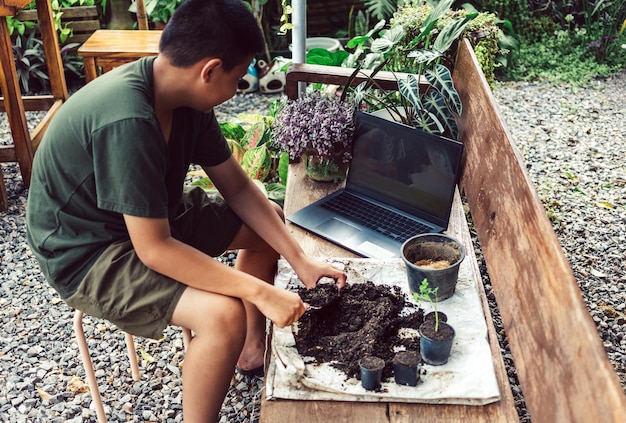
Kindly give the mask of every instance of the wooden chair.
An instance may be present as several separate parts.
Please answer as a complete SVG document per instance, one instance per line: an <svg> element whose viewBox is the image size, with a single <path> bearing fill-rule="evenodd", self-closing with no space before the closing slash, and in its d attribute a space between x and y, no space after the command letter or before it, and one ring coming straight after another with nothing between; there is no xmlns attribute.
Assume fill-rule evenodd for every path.
<svg viewBox="0 0 626 423"><path fill-rule="evenodd" d="M149 31L148 23L145 8L144 0L135 0L137 8L137 18L139 30L112 30L102 29L94 32L77 51L78 55L83 57L86 82L90 82L98 76L98 68L103 73L107 72L116 67L143 57L157 55L161 33L161 31Z"/></svg>
<svg viewBox="0 0 626 423"><path fill-rule="evenodd" d="M102 399L97 382L94 368L89 351L88 346L83 327L83 312L79 310L75 310L73 324L74 331L87 380L97 417L98 423L106 423L107 419ZM141 376L139 370L137 356L134 343L134 339L131 334L125 333L125 338L131 369L132 377L134 381L139 381ZM192 337L190 329L183 328L184 349L186 350Z"/></svg>
<svg viewBox="0 0 626 423"><path fill-rule="evenodd" d="M20 90L6 16L15 16L19 10L28 4L31 0L0 0L0 86L3 96L0 105L0 111L7 113L14 145L6 146L0 146L0 164L6 162L18 162L24 186L29 188L34 153L51 119L62 104L68 98L68 94L57 35L53 22L52 9L48 0L36 0L36 6L52 94L39 96L22 96ZM49 111L30 134L27 125L25 111L39 111L40 109ZM0 211L7 209L8 203L4 179L0 176Z"/></svg>

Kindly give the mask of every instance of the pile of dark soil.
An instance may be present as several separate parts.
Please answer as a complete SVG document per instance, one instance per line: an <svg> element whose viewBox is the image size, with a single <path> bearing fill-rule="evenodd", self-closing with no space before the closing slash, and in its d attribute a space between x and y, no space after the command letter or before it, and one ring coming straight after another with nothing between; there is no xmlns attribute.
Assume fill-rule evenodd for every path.
<svg viewBox="0 0 626 423"><path fill-rule="evenodd" d="M423 310L415 307L398 286L378 285L369 281L362 283L348 284L341 290L339 298L323 309L307 311L298 324L298 332L295 336L297 350L302 357L312 357L319 363L330 363L334 367L344 372L349 377L360 378L358 361L362 356L375 355L385 360L384 379L392 376L392 361L396 350L403 349L419 351L419 341L418 337L402 338L398 335L400 328L417 329L423 320ZM312 304L325 294L317 291L329 289L321 284L317 287L309 290L303 288L298 291L304 302ZM409 313L400 313L408 307Z"/></svg>

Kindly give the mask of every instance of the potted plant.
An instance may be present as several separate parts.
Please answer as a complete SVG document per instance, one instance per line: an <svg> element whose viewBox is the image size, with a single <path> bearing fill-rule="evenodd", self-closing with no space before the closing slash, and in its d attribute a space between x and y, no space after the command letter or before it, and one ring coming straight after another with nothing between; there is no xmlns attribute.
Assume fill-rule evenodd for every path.
<svg viewBox="0 0 626 423"><path fill-rule="evenodd" d="M420 351L423 361L432 365L442 365L448 362L455 333L453 327L448 323L441 320L439 314L437 307L438 301L437 294L438 288L433 289L429 287L428 280L425 278L420 286L419 292L413 294L415 300L419 302L423 300L430 302L434 310L434 319L427 319L419 326L420 340Z"/></svg>
<svg viewBox="0 0 626 423"><path fill-rule="evenodd" d="M438 290L438 301L451 297L454 293L458 278L459 267L465 256L465 248L458 240L443 234L428 233L414 236L407 240L401 247L401 255L406 268L409 287L412 293L420 292L420 285L425 278L429 281L429 287Z"/></svg>
<svg viewBox="0 0 626 423"><path fill-rule="evenodd" d="M431 38L431 32L440 18L450 10L453 0L442 0L426 17L420 30L408 44L410 50L407 54L395 48L405 41L406 31L402 25L394 25L389 28L385 28L386 21L382 20L364 36L355 37L347 43L346 48L353 51L344 62L342 66L356 68L346 85L350 86L353 80L360 75L365 75L368 79L353 89L345 89L343 95L357 104L360 109L364 108L368 111L385 110L390 118L411 126L418 127L428 132L458 139L457 117L462 113L462 104L452 81L450 69L441 60L444 54L462 34L465 27L477 14L468 14L450 21L446 26L439 31L433 42ZM397 66L406 63L407 59L415 65L415 72L398 81L399 93L391 93L378 90L373 78L380 70L407 71L403 68L399 70ZM426 84L421 83L420 76L424 77ZM418 44L423 48L417 49Z"/></svg>
<svg viewBox="0 0 626 423"><path fill-rule="evenodd" d="M220 123L222 131L234 156L241 165L245 173L252 179L268 198L276 202L282 206L284 201L288 166L288 156L274 149L271 143L271 128L274 117L270 116L264 116L257 114L243 114L238 116L239 120ZM217 190L210 179L203 170L191 171L189 175L193 180L192 185L202 187L205 191L212 192Z"/></svg>
<svg viewBox="0 0 626 423"><path fill-rule="evenodd" d="M351 156L351 145L356 126L355 108L351 103L342 101L338 96L325 94L319 91L309 91L295 100L288 100L277 114L272 127L273 131L273 144L279 149L288 153L291 160L303 160L307 174L312 180L337 182L345 179L346 173Z"/></svg>

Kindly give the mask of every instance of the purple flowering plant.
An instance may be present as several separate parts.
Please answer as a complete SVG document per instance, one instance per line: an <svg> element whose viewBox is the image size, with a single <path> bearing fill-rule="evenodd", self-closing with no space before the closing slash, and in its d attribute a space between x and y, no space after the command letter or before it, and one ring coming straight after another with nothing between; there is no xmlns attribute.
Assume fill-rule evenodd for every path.
<svg viewBox="0 0 626 423"><path fill-rule="evenodd" d="M318 154L322 160L332 161L338 158L346 164L351 158L351 145L356 126L355 121L355 106L349 102L342 101L340 97L327 95L319 91L312 91L304 94L295 100L288 100L275 117L272 128L273 134L273 143L279 150L288 152L290 160L300 159L303 154Z"/></svg>

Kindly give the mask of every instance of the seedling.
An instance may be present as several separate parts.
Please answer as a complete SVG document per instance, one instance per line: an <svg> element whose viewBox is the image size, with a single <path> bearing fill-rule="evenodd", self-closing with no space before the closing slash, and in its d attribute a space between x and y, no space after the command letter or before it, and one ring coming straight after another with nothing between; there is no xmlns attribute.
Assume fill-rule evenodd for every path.
<svg viewBox="0 0 626 423"><path fill-rule="evenodd" d="M419 288L419 293L413 293L414 299L419 303L422 301L426 301L430 302L433 307L435 315L435 332L438 332L439 326L439 317L437 308L438 300L438 287L434 288L434 289L429 287L428 281L425 277L422 282Z"/></svg>

